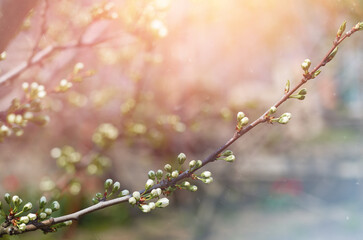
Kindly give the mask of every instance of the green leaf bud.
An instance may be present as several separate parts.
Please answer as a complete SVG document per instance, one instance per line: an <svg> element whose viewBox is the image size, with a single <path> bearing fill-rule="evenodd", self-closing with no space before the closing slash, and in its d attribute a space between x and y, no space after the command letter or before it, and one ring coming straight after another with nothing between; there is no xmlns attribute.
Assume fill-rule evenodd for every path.
<svg viewBox="0 0 363 240"><path fill-rule="evenodd" d="M172 166L170 164L166 164L164 167L165 171L169 172L170 174L172 171Z"/></svg>
<svg viewBox="0 0 363 240"><path fill-rule="evenodd" d="M290 91L290 82L288 79L285 86L285 88L284 92L286 93Z"/></svg>
<svg viewBox="0 0 363 240"><path fill-rule="evenodd" d="M108 187L109 189L110 187L113 183L113 180L111 179L107 179L104 183L104 187L107 191Z"/></svg>
<svg viewBox="0 0 363 240"><path fill-rule="evenodd" d="M5 193L4 198L8 205L9 203L10 205L11 197L9 193Z"/></svg>
<svg viewBox="0 0 363 240"><path fill-rule="evenodd" d="M22 224L23 223L27 224L29 221L30 220L28 216L22 216L22 218L21 216L19 220Z"/></svg>
<svg viewBox="0 0 363 240"><path fill-rule="evenodd" d="M300 95L306 95L307 94L307 90L308 89L304 88L302 89L297 93Z"/></svg>
<svg viewBox="0 0 363 240"><path fill-rule="evenodd" d="M18 225L18 229L23 232L24 231L26 230L26 224L24 223L22 223Z"/></svg>
<svg viewBox="0 0 363 240"><path fill-rule="evenodd" d="M325 63L330 62L335 56L338 50L338 47L335 47L333 51L331 52L327 58L326 57Z"/></svg>
<svg viewBox="0 0 363 240"><path fill-rule="evenodd" d="M163 176L163 172L160 168L158 171L157 169L156 176L157 180L159 180L159 182L162 178Z"/></svg>
<svg viewBox="0 0 363 240"><path fill-rule="evenodd" d="M337 38L339 39L342 35L346 28L346 21L344 21L340 26L337 32Z"/></svg>
<svg viewBox="0 0 363 240"><path fill-rule="evenodd" d="M132 195L137 201L140 200L140 196L141 198L140 192L136 191L134 191Z"/></svg>
<svg viewBox="0 0 363 240"><path fill-rule="evenodd" d="M30 221L36 220L37 216L37 215L33 213L30 213L26 216L28 217Z"/></svg>
<svg viewBox="0 0 363 240"><path fill-rule="evenodd" d="M51 207L53 211L56 211L60 209L60 205L58 201L54 201L53 200L52 205Z"/></svg>
<svg viewBox="0 0 363 240"><path fill-rule="evenodd" d="M145 186L145 190L148 190L154 185L154 181L152 179L148 179L146 182Z"/></svg>
<svg viewBox="0 0 363 240"><path fill-rule="evenodd" d="M154 180L156 175L155 176L155 172L152 170L151 169L148 173L148 178Z"/></svg>
<svg viewBox="0 0 363 240"><path fill-rule="evenodd" d="M163 208L169 205L169 199L167 198L162 198L160 199L155 203L156 207L161 208Z"/></svg>
<svg viewBox="0 0 363 240"><path fill-rule="evenodd" d="M316 70L312 76L313 79L318 76L321 72L321 70L317 70L317 72Z"/></svg>
<svg viewBox="0 0 363 240"><path fill-rule="evenodd" d="M120 182L116 181L113 185L112 192L113 193L119 190L120 188Z"/></svg>
<svg viewBox="0 0 363 240"><path fill-rule="evenodd" d="M195 167L197 162L195 160L191 160L189 163L189 166L191 169Z"/></svg>
<svg viewBox="0 0 363 240"><path fill-rule="evenodd" d="M201 177L206 178L212 177L211 176L211 172L209 171L205 171L201 173Z"/></svg>
<svg viewBox="0 0 363 240"><path fill-rule="evenodd" d="M131 205L135 205L137 201L135 197L130 197L129 200L128 200Z"/></svg>
<svg viewBox="0 0 363 240"><path fill-rule="evenodd" d="M185 162L186 158L186 155L184 153L180 153L177 158L179 165L181 165Z"/></svg>
<svg viewBox="0 0 363 240"><path fill-rule="evenodd" d="M47 204L47 200L45 196L42 196L39 201L39 207L40 209L45 208L43 207Z"/></svg>
<svg viewBox="0 0 363 240"><path fill-rule="evenodd" d="M354 29L358 31L363 29L363 22L360 22L356 24L354 28Z"/></svg>

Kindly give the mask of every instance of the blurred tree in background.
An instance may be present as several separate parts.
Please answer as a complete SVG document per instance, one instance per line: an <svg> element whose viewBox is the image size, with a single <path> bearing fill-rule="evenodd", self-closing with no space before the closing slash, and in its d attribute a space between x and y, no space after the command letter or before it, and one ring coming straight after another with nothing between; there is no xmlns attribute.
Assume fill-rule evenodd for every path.
<svg viewBox="0 0 363 240"><path fill-rule="evenodd" d="M63 213L73 212L90 205L92 196L102 185L106 178L117 179L125 189L136 190L145 183L145 172L173 161L180 151L195 159L201 159L222 143L233 131L236 112L243 110L253 119L280 96L286 79L297 80L301 73L300 62L308 57L315 63L325 54L341 22L356 23L363 14L363 2L355 0L277 1L118 0L112 1L72 0L50 1L4 1L0 3L0 52L6 51L7 58L0 62L0 119L4 120L14 98L29 104L23 84L35 82L45 87L47 94L42 100L42 110L37 115L51 120L44 128L29 123L17 132L22 137L6 137L0 147L0 193L11 192L33 197L44 194L62 201ZM304 102L288 103L284 108L294 114L293 122L283 129L279 126L261 126L232 148L239 160L232 166L218 163L210 167L218 180L195 195L184 191L175 193L171 210L142 215L128 206L116 206L82 218L79 223L80 231L74 232L74 226L49 236L33 233L21 237L52 239L119 239L121 235L126 239L220 239L224 236L232 239L302 239L327 238L334 234L339 239L353 239L363 233L359 228L363 222L363 216L353 214L363 208L359 203L363 197L360 182L362 178L362 77L363 45L360 37L353 37L341 49L338 56L316 82L308 83L309 94ZM327 229L328 224L336 227L334 233Z"/></svg>

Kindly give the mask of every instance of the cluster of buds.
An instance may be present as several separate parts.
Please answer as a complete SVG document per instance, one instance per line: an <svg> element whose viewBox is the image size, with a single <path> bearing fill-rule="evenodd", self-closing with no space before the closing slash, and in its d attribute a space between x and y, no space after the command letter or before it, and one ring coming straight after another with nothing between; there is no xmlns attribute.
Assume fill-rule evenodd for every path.
<svg viewBox="0 0 363 240"><path fill-rule="evenodd" d="M291 118L291 113L286 113L282 114L279 118L273 118L272 117L271 122L277 122L281 124L287 124Z"/></svg>
<svg viewBox="0 0 363 240"><path fill-rule="evenodd" d="M307 90L308 89L304 88L302 89L297 93L299 94L290 95L289 98L294 98L300 100L304 100L305 98L306 93L307 95Z"/></svg>
<svg viewBox="0 0 363 240"><path fill-rule="evenodd" d="M249 121L248 116L247 118L243 112L238 112L237 117L237 122L236 129L237 131L241 131L243 127L247 125Z"/></svg>
<svg viewBox="0 0 363 240"><path fill-rule="evenodd" d="M58 166L64 169L69 173L74 173L76 169L76 165L80 162L82 157L81 153L77 152L73 147L67 145L60 148L53 148L50 153L50 154L52 158L56 159Z"/></svg>
<svg viewBox="0 0 363 240"><path fill-rule="evenodd" d="M55 92L65 92L69 90L73 86L73 82L82 82L85 77L89 77L93 75L94 75L94 71L91 70L87 71L84 70L84 64L81 62L79 62L75 64L73 68L73 71L68 78L63 78L65 79L60 80L59 84L54 88Z"/></svg>
<svg viewBox="0 0 363 240"><path fill-rule="evenodd" d="M104 3L94 6L92 10L91 11L92 18L95 20L98 19L116 19L120 16L119 15L114 9L115 4L112 2L104 2Z"/></svg>
<svg viewBox="0 0 363 240"><path fill-rule="evenodd" d="M104 172L104 170L110 166L111 164L111 162L109 158L98 153L91 156L91 160L89 164L87 166L87 172L91 175L97 174L100 175Z"/></svg>
<svg viewBox="0 0 363 240"><path fill-rule="evenodd" d="M227 150L225 151L218 156L217 160L223 160L227 162L234 162L236 158L235 157L235 156L231 150Z"/></svg>
<svg viewBox="0 0 363 240"><path fill-rule="evenodd" d="M151 201L145 202L148 200L152 198L159 198L159 197L161 193L161 189L159 188L157 189L152 189L156 191L151 191L150 195L149 193L149 198L146 198L140 194L141 193L137 191L133 192L132 196L128 200L131 205L135 205L139 207L139 208L142 212L147 213L156 208L164 208L168 206L169 204L169 199L164 197L159 199L155 202Z"/></svg>
<svg viewBox="0 0 363 240"><path fill-rule="evenodd" d="M109 123L103 123L98 127L92 137L92 141L98 146L102 148L106 148L112 145L112 144L117 138L119 134L118 129L113 125Z"/></svg>
<svg viewBox="0 0 363 240"><path fill-rule="evenodd" d="M121 186L120 182L116 181L115 183L112 179L106 179L104 183L104 192L102 193L96 193L95 197L91 199L94 204L96 204L102 201L105 201L111 197L112 195L117 194L117 197L121 197L129 195L129 191L126 189L123 190L119 192Z"/></svg>
<svg viewBox="0 0 363 240"><path fill-rule="evenodd" d="M200 176L197 176L197 180L198 179L207 184L212 183L213 181L213 177L211 176L211 172L209 171L205 171L201 173Z"/></svg>
<svg viewBox="0 0 363 240"><path fill-rule="evenodd" d="M33 205L30 201L22 206L22 200L18 195L11 196L8 192L4 196L5 201L9 206L9 210L6 212L3 207L1 200L0 203L0 217L4 217L6 219L2 226L7 226L11 225L15 227L20 231L25 231L28 224L32 224L46 219L50 217L52 213L60 209L60 205L58 201L53 201L50 207L46 207L47 201L44 196L40 198L39 203L39 210L35 213L26 213L33 209Z"/></svg>
<svg viewBox="0 0 363 240"><path fill-rule="evenodd" d="M41 85L36 82L33 82L29 84L28 82L24 82L22 85L23 91L25 92L28 99L41 99L45 97L47 93L45 89L44 85Z"/></svg>

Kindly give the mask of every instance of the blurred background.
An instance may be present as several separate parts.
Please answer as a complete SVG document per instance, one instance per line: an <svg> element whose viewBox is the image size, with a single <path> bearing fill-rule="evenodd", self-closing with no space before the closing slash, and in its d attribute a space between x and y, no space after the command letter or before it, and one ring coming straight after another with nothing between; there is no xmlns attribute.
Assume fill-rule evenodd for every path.
<svg viewBox="0 0 363 240"><path fill-rule="evenodd" d="M300 64L308 57L315 67L330 49L340 24L346 19L348 30L363 18L363 0L318 0L298 1L246 0L234 1L162 0L76 1L72 0L50 1L0 1L0 52L6 51L7 58L0 62L0 89L0 115L5 116L14 98L27 102L21 84L35 82L44 85L47 95L43 100L39 116L50 118L50 122L42 127L30 123L15 136L6 137L0 145L0 193L19 194L25 201L36 200L42 195L61 201L63 215L89 206L95 193L102 191L105 178L121 181L121 189L138 190L143 188L149 170L161 169L166 163L174 164L180 151L187 155L187 161L205 158L234 134L236 112L243 111L253 121L281 97L288 78L294 86L302 77ZM363 219L363 97L363 49L362 32L357 32L343 43L333 61L323 68L320 76L304 85L309 93L304 101L291 100L281 106L276 114L291 112L293 117L287 125L260 125L230 146L237 158L233 165L222 161L205 166L213 173L214 181L210 186L195 181L199 188L196 193L181 190L174 193L168 207L145 214L127 204L112 207L85 216L78 222L53 234L44 235L40 232L24 234L21 239L252 239L260 240L303 239L362 239ZM5 75L49 47L54 48L50 53L12 78ZM65 92L55 90L63 78L74 85Z"/></svg>

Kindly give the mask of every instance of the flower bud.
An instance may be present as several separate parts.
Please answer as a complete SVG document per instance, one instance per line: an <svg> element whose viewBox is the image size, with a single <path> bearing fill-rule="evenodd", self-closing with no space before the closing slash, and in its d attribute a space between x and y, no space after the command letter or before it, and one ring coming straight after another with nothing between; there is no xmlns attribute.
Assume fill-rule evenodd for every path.
<svg viewBox="0 0 363 240"><path fill-rule="evenodd" d="M169 199L165 198L162 198L158 200L155 205L157 206L155 207L162 208L163 208L169 205Z"/></svg>
<svg viewBox="0 0 363 240"><path fill-rule="evenodd" d="M7 203L10 204L10 201L11 197L9 193L5 193L4 198Z"/></svg>
<svg viewBox="0 0 363 240"><path fill-rule="evenodd" d="M354 28L354 29L358 31L363 29L363 22L360 22L356 24Z"/></svg>
<svg viewBox="0 0 363 240"><path fill-rule="evenodd" d="M22 224L23 223L27 224L29 221L29 217L27 216L22 216L22 218L21 216L19 220Z"/></svg>
<svg viewBox="0 0 363 240"><path fill-rule="evenodd" d="M30 221L36 220L37 216L37 215L33 213L30 213L26 216L28 217Z"/></svg>
<svg viewBox="0 0 363 240"><path fill-rule="evenodd" d="M155 176L155 172L151 170L148 172L148 178L154 180L156 175Z"/></svg>
<svg viewBox="0 0 363 240"><path fill-rule="evenodd" d="M186 188L190 187L190 182L186 181L185 180L182 184L182 186L186 187Z"/></svg>
<svg viewBox="0 0 363 240"><path fill-rule="evenodd" d="M18 229L21 231L25 231L26 229L26 225L27 224L23 223L18 225Z"/></svg>
<svg viewBox="0 0 363 240"><path fill-rule="evenodd" d="M25 204L22 211L24 212L28 211L32 209L32 203L31 202L27 202L29 203Z"/></svg>
<svg viewBox="0 0 363 240"><path fill-rule="evenodd" d="M242 126L243 126L247 125L249 121L248 117L243 117L245 118L242 118L241 122Z"/></svg>
<svg viewBox="0 0 363 240"><path fill-rule="evenodd" d="M237 115L237 122L240 122L245 116L246 115L242 112L238 112Z"/></svg>
<svg viewBox="0 0 363 240"><path fill-rule="evenodd" d="M53 212L51 208L45 208L44 211L48 216L52 214L52 212Z"/></svg>
<svg viewBox="0 0 363 240"><path fill-rule="evenodd" d="M112 191L113 193L119 190L120 188L120 182L116 181L113 185Z"/></svg>
<svg viewBox="0 0 363 240"><path fill-rule="evenodd" d="M193 160L189 162L189 166L191 169L195 167L197 162L194 160Z"/></svg>
<svg viewBox="0 0 363 240"><path fill-rule="evenodd" d="M172 178L175 178L179 176L179 172L176 170L174 170L171 174Z"/></svg>
<svg viewBox="0 0 363 240"><path fill-rule="evenodd" d="M202 180L202 181L207 184L208 184L213 182L213 178L211 177L207 178Z"/></svg>
<svg viewBox="0 0 363 240"><path fill-rule="evenodd" d="M135 205L137 201L136 198L132 197L130 197L129 200L128 200L131 205Z"/></svg>
<svg viewBox="0 0 363 240"><path fill-rule="evenodd" d="M15 195L12 197L12 201L15 206L19 206L20 205L22 200L18 197L20 196Z"/></svg>
<svg viewBox="0 0 363 240"><path fill-rule="evenodd" d="M152 179L148 179L146 182L145 186L145 190L148 190L154 185L154 181Z"/></svg>
<svg viewBox="0 0 363 240"><path fill-rule="evenodd" d="M107 179L104 183L104 188L107 189L113 184L113 180L111 179Z"/></svg>
<svg viewBox="0 0 363 240"><path fill-rule="evenodd" d="M172 166L170 164L166 164L164 167L165 171L170 172L171 174L172 170Z"/></svg>
<svg viewBox="0 0 363 240"><path fill-rule="evenodd" d="M96 194L96 198L101 199L103 198L103 194L99 192L97 193Z"/></svg>
<svg viewBox="0 0 363 240"><path fill-rule="evenodd" d="M129 195L129 191L125 189L126 190L122 190L120 194L122 196L124 196Z"/></svg>
<svg viewBox="0 0 363 240"><path fill-rule="evenodd" d="M233 152L230 150L226 150L220 155L223 156L228 156L233 155Z"/></svg>
<svg viewBox="0 0 363 240"><path fill-rule="evenodd" d="M60 209L60 205L58 201L53 201L52 206L52 210L55 211L59 210Z"/></svg>
<svg viewBox="0 0 363 240"><path fill-rule="evenodd" d="M230 155L230 156L225 157L223 160L227 162L234 162L236 158L235 157L234 155Z"/></svg>
<svg viewBox="0 0 363 240"><path fill-rule="evenodd" d="M276 112L277 110L278 109L274 106L272 106L269 111L270 114L272 114Z"/></svg>
<svg viewBox="0 0 363 240"><path fill-rule="evenodd" d="M156 176L157 180L159 180L159 182L162 178L163 176L163 172L160 168L158 171L157 169Z"/></svg>
<svg viewBox="0 0 363 240"><path fill-rule="evenodd" d="M189 190L193 192L196 192L198 189L198 187L194 185L190 186Z"/></svg>
<svg viewBox="0 0 363 240"><path fill-rule="evenodd" d="M69 221L65 221L64 224L66 226L70 226L72 224L72 220L67 220Z"/></svg>
<svg viewBox="0 0 363 240"><path fill-rule="evenodd" d="M212 177L211 176L211 172L209 171L205 171L201 173L201 177L206 178Z"/></svg>
<svg viewBox="0 0 363 240"><path fill-rule="evenodd" d="M184 153L180 153L177 158L179 165L181 165L185 162L186 158L186 155Z"/></svg>
<svg viewBox="0 0 363 240"><path fill-rule="evenodd" d="M142 205L141 208L142 212L146 213L151 211L151 209L149 205Z"/></svg>
<svg viewBox="0 0 363 240"><path fill-rule="evenodd" d="M197 168L201 167L203 163L202 162L201 160L197 160L196 164L196 168Z"/></svg>
<svg viewBox="0 0 363 240"><path fill-rule="evenodd" d="M46 218L47 216L48 215L44 212L40 212L42 213L39 213L39 218L42 220Z"/></svg>
<svg viewBox="0 0 363 240"><path fill-rule="evenodd" d="M150 208L151 209L155 209L156 205L154 202L149 202L149 204L148 204Z"/></svg>
<svg viewBox="0 0 363 240"><path fill-rule="evenodd" d="M134 191L132 195L137 201L140 200L140 196L141 198L140 192L136 191Z"/></svg>
<svg viewBox="0 0 363 240"><path fill-rule="evenodd" d="M39 208L45 208L43 207L47 204L47 200L45 196L42 196L39 201Z"/></svg>

